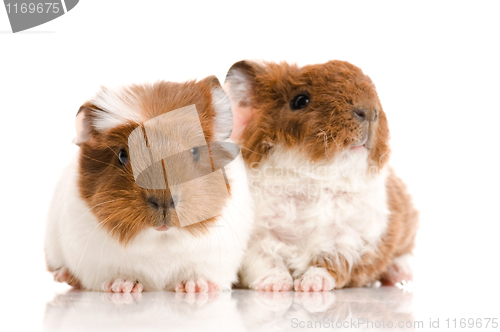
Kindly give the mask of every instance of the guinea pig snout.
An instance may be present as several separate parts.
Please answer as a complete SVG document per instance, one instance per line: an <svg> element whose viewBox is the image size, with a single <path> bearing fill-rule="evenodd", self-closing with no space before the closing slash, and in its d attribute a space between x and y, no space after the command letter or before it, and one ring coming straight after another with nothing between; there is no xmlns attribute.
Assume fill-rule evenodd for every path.
<svg viewBox="0 0 500 332"><path fill-rule="evenodd" d="M371 122L376 121L378 115L376 110L371 110L364 108L354 108L352 112L354 116L358 121L362 122L369 121Z"/></svg>
<svg viewBox="0 0 500 332"><path fill-rule="evenodd" d="M354 109L353 108L352 113L355 119L360 123L358 135L356 140L352 146L354 148L360 147L364 147L369 149L371 144L371 134L375 123L378 117L377 111L373 109L369 109L360 107L358 107Z"/></svg>
<svg viewBox="0 0 500 332"><path fill-rule="evenodd" d="M170 209L174 209L176 203L178 199L176 195L172 196L159 196L153 195L155 196L151 196L147 197L147 201L150 207L153 209L157 211L163 212L165 215Z"/></svg>
<svg viewBox="0 0 500 332"><path fill-rule="evenodd" d="M352 111L354 116L357 120L358 120L362 122L366 120L367 110L362 108L356 108Z"/></svg>

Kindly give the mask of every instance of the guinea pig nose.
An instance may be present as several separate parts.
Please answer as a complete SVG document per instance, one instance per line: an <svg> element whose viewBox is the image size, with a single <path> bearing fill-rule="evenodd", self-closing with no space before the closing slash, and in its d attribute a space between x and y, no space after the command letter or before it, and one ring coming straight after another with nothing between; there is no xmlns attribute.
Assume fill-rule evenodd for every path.
<svg viewBox="0 0 500 332"><path fill-rule="evenodd" d="M171 209L175 208L175 204L177 203L177 196L175 196L168 198L166 201L166 207L169 208L173 208Z"/></svg>
<svg viewBox="0 0 500 332"><path fill-rule="evenodd" d="M366 119L367 113L366 109L361 108L357 108L353 110L353 112L354 116L360 121L365 121Z"/></svg>
<svg viewBox="0 0 500 332"><path fill-rule="evenodd" d="M173 209L177 203L178 199L177 195L172 196L174 197L163 198L165 197L160 198L153 196L148 197L147 200L148 203L153 209L166 211L168 209Z"/></svg>
<svg viewBox="0 0 500 332"><path fill-rule="evenodd" d="M160 203L158 198L154 197L149 197L147 200L148 204L154 209L156 210L160 208Z"/></svg>

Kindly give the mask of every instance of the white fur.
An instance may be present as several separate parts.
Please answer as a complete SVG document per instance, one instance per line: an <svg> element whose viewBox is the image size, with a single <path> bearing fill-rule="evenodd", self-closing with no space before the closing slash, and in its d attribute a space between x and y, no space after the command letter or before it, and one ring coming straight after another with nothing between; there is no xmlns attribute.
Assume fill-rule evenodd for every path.
<svg viewBox="0 0 500 332"><path fill-rule="evenodd" d="M250 187L254 197L256 216L254 232L242 268L243 284L253 286L277 268L286 273L290 273L294 280L300 279L308 269L313 258L325 258L342 257L351 266L357 262L363 253L375 250L387 227L389 213L385 186L387 174L386 168L367 176L367 150L363 149L345 151L334 158L313 164L307 158L305 154L297 150L287 150L277 146L269 156L255 168L248 169Z"/></svg>
<svg viewBox="0 0 500 332"><path fill-rule="evenodd" d="M95 129L99 131L110 129L129 121L141 122L145 120L138 111L138 107L140 104L137 94L132 91L128 86L119 86L112 88L103 88L89 101L99 108L106 112L99 112L99 116L94 123Z"/></svg>
<svg viewBox="0 0 500 332"><path fill-rule="evenodd" d="M78 153L62 174L51 204L46 232L45 248L48 265L54 269L66 267L87 289L99 291L107 290L111 283L117 287L130 287L132 282L140 282L146 291L174 290L176 283L202 279L215 283L222 290L228 290L236 279L237 270L244 252L250 232L252 211L251 197L248 189L244 165L241 154L224 168L231 185L231 197L217 221L216 226L210 228L210 233L196 237L184 229L173 227L164 232L158 232L152 228L144 231L125 247L101 228L91 209L80 197L78 185Z"/></svg>

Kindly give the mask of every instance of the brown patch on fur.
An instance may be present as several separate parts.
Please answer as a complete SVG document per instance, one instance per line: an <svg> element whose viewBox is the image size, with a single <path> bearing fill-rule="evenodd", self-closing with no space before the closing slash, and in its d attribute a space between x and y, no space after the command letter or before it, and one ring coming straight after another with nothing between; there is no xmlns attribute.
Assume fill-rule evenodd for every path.
<svg viewBox="0 0 500 332"><path fill-rule="evenodd" d="M172 214L162 215L150 207L146 199L151 196L166 200L170 197L170 190L143 189L136 184L130 162L123 166L119 161L118 156L121 149L128 151L128 138L134 129L143 124L131 121L122 125L103 132L98 131L94 125L100 114L108 112L90 103L85 103L78 112L85 112L84 126L90 134L90 139L81 143L79 187L81 195L99 221L102 227L123 244L129 243L135 236L148 227L157 227L168 222L168 226L180 227L178 212L183 212L177 208ZM216 114L212 106L212 96L211 91L218 83L215 77L209 77L199 82L174 83L162 81L153 84L133 85L129 88L134 98L130 100L140 100L136 111L141 114L144 122L163 114L195 103L204 135L207 142L213 141L214 135L213 121ZM195 209L211 194L211 187L201 187L184 189L187 195L182 195L181 202L189 202L190 207ZM182 227L193 234L206 234L215 223L218 217L212 217L201 222ZM218 199L209 201L211 208L220 211L224 205Z"/></svg>
<svg viewBox="0 0 500 332"><path fill-rule="evenodd" d="M382 238L376 250L365 254L361 257L361 261L357 262L350 270L349 267L341 257L331 257L324 259L319 259L313 262L313 266L323 267L329 271L336 281L336 288L366 286L376 281L385 279L385 273L395 258L412 252L417 229L418 219L418 213L414 207L404 184L391 170L387 180L388 205L391 212L386 233Z"/></svg>
<svg viewBox="0 0 500 332"><path fill-rule="evenodd" d="M243 156L248 165L259 162L268 155L274 146L282 148L298 147L314 161L329 158L341 151L349 148L360 141L363 135L369 133L370 139L370 160L372 165L380 169L387 162L389 155L388 138L389 134L386 117L371 79L355 66L344 61L331 61L323 64L300 67L286 63L259 63L248 61L240 61L232 66L227 77L229 94L233 107L236 123L240 122L244 128L236 129L241 133L241 137L235 137L240 145L244 147ZM292 111L290 103L297 94L305 94L310 96L310 103L306 108ZM363 123L354 117L353 110L358 108L366 109L369 120ZM241 93L235 73L242 75L247 83L248 96ZM237 121L239 115L245 117Z"/></svg>

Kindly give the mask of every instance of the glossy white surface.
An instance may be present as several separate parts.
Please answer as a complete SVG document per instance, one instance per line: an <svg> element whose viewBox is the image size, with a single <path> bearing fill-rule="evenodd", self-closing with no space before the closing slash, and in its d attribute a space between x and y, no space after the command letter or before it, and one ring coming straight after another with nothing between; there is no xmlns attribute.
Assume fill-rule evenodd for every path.
<svg viewBox="0 0 500 332"><path fill-rule="evenodd" d="M491 317L497 310L488 305L484 300L476 303L458 303L445 292L432 294L426 291L417 293L408 286L404 289L390 287L346 289L329 292L303 293L299 292L258 292L247 290L235 290L231 292L195 294L165 292L134 294L117 294L75 291L71 290L54 296L53 300L47 302L43 322L44 331L244 331L285 331L308 330L384 330L384 326L393 330L430 330L432 326L437 327L437 318L440 328L453 330L453 319L457 318L458 326L461 319ZM474 295L464 292L465 298L473 299Z"/></svg>
<svg viewBox="0 0 500 332"><path fill-rule="evenodd" d="M193 294L164 292L136 294L115 294L71 291L55 296L53 300L47 303L44 319L44 327L46 331L57 331L88 330L97 331L110 329L124 331L158 330L209 331L280 331L295 330L309 321L334 322L362 318L373 321L413 321L412 302L413 294L393 287L348 289L332 292L302 293L296 292L272 293L256 292L245 290L235 290L231 292L203 294Z"/></svg>

